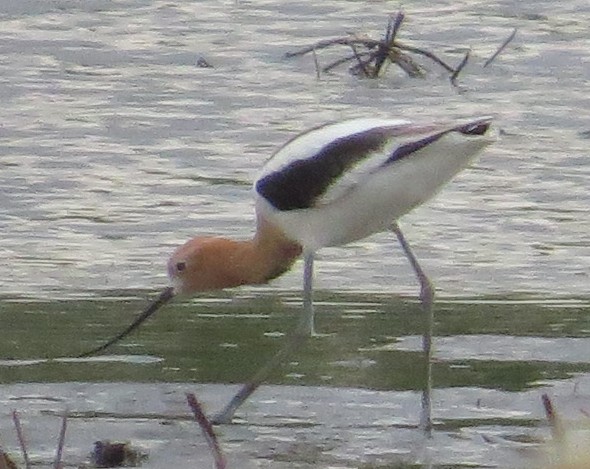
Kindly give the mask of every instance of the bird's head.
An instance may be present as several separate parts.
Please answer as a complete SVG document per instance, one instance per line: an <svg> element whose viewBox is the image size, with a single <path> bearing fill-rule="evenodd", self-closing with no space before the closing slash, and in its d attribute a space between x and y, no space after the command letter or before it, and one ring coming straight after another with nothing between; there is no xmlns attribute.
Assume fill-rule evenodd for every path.
<svg viewBox="0 0 590 469"><path fill-rule="evenodd" d="M177 249L172 255L168 262L168 274L172 285L165 288L155 300L123 331L102 345L79 356L83 357L93 355L104 350L125 337L172 299L178 295L189 295L199 292L219 289L238 285L245 282L238 276L231 273L236 270L234 260L242 257L236 254L239 250L238 246L245 244L220 238L204 237L198 237L188 241Z"/></svg>
<svg viewBox="0 0 590 469"><path fill-rule="evenodd" d="M188 295L205 291L217 290L234 286L243 283L239 277L232 273L237 262L239 262L238 248L241 243L226 239L210 237L196 237L177 248L168 261L168 275L175 294L182 295Z"/></svg>
<svg viewBox="0 0 590 469"><path fill-rule="evenodd" d="M177 248L168 261L167 267L170 284L127 328L104 344L79 356L81 357L93 355L104 350L129 334L170 300L179 295L189 295L201 292L217 290L248 284L258 284L265 283L288 270L301 252L300 246L282 238L265 237L265 243L261 243L260 239L243 241L237 241L223 238L207 237L196 237Z"/></svg>

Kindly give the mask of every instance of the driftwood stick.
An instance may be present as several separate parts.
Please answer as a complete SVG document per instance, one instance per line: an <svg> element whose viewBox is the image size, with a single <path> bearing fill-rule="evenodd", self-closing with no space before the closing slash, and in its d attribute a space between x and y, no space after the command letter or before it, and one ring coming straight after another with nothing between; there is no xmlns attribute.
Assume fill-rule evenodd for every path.
<svg viewBox="0 0 590 469"><path fill-rule="evenodd" d="M318 79L320 72L316 51L336 45L349 46L354 53L335 60L321 70L326 72L342 64L356 60L356 64L351 67L349 72L371 78L379 77L386 63L390 62L395 64L411 77L424 77L424 69L414 56L418 55L423 56L442 67L450 76L451 83L455 86L458 77L470 58L470 51L465 55L458 66L454 67L431 51L397 41L397 37L406 15L402 11L390 16L388 21L383 39L377 40L362 36L352 34L345 36L321 40L310 46L284 54L288 58L313 53ZM485 62L484 67L488 66L507 46L515 37L517 29L514 29L510 35L490 58Z"/></svg>
<svg viewBox="0 0 590 469"><path fill-rule="evenodd" d="M506 47L514 38L515 37L517 32L517 28L514 28L514 29L507 39L503 42L493 55L484 63L483 68L484 68L491 64L496 58Z"/></svg>
<svg viewBox="0 0 590 469"><path fill-rule="evenodd" d="M391 62L397 65L409 76L413 78L422 77L425 75L422 69L409 55L404 53L397 49L391 49L389 58Z"/></svg>
<svg viewBox="0 0 590 469"><path fill-rule="evenodd" d="M214 457L216 469L225 469L227 466L226 460L222 452L212 425L211 423L204 413L200 404L193 393L186 393L187 402L191 410L196 421L199 425L212 452Z"/></svg>
<svg viewBox="0 0 590 469"><path fill-rule="evenodd" d="M381 41L365 38L350 37L341 37L319 41L312 45L293 52L289 52L285 53L284 57L289 58L304 55L313 51L326 48L335 45L343 45L347 46L356 45L364 45L369 48L378 47Z"/></svg>
<svg viewBox="0 0 590 469"><path fill-rule="evenodd" d="M292 52L285 53L284 58L290 58L299 56L335 45L345 45L351 47L358 45L362 45L369 49L378 48L383 46L383 41L376 40L368 38L342 37L319 41L314 44ZM393 47L408 52L423 55L441 66L450 73L454 73L455 69L433 53L424 49L397 42L396 41ZM330 69L356 57L354 54L350 59L339 59L340 61L335 62L327 67ZM358 56L363 54L357 51Z"/></svg>
<svg viewBox="0 0 590 469"><path fill-rule="evenodd" d="M338 66L350 61L355 60L357 56L364 57L372 54L369 52L359 52L357 55L353 54L339 59L325 66L322 70L323 72L327 72Z"/></svg>
<svg viewBox="0 0 590 469"><path fill-rule="evenodd" d="M389 26L392 26L388 30L388 35L386 38L386 42L392 45L396 37L401 25L405 18L405 14L400 10L393 21L390 20Z"/></svg>
<svg viewBox="0 0 590 469"><path fill-rule="evenodd" d="M391 16L387 26L385 37L383 42L379 45L374 58L375 68L375 77L379 76L382 68L387 58L391 58L393 50L395 46L395 38L404 19L405 15L400 11L395 17Z"/></svg>
<svg viewBox="0 0 590 469"><path fill-rule="evenodd" d="M441 66L446 70L451 73L455 71L453 67L449 65L433 53L423 49L412 46L410 46L397 42L395 46L401 50L425 56Z"/></svg>
<svg viewBox="0 0 590 469"><path fill-rule="evenodd" d="M357 59L357 65L352 69L358 70L362 70L364 76L366 77L373 78L373 74L369 68L367 68L367 64L360 56L356 48L352 43L350 46L356 59Z"/></svg>
<svg viewBox="0 0 590 469"><path fill-rule="evenodd" d="M18 412L15 409L12 413L12 417L16 432L18 441L20 446L24 461L26 469L31 469L31 465L26 445L26 442L22 428Z"/></svg>
<svg viewBox="0 0 590 469"><path fill-rule="evenodd" d="M396 30L395 23L396 22L399 15L404 15L400 11L397 16L390 15L389 21L388 21L384 38L384 43L388 44L391 42L391 38L396 36L394 30ZM403 16L402 17L402 22L403 20Z"/></svg>

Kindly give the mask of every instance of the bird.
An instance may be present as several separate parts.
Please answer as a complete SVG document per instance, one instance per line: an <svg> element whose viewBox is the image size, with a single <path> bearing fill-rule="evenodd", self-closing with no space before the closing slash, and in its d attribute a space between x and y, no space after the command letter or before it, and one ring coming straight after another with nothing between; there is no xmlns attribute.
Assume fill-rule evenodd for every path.
<svg viewBox="0 0 590 469"><path fill-rule="evenodd" d="M239 407L260 386L271 371L299 349L314 332L313 282L314 258L320 248L345 245L379 232L390 231L394 233L420 284L420 299L425 318L423 349L426 365L426 381L422 395L422 412L419 425L428 433L431 429L431 366L434 288L399 227L398 219L434 196L456 175L469 165L484 148L495 140L491 130L492 117L481 117L449 122L418 122L396 118L361 117L318 125L291 138L267 160L253 186L257 230L252 239L238 240L198 235L176 249L167 263L170 285L123 331L102 345L79 356L89 356L104 350L127 335L174 297L247 285L265 284L290 270L297 260L303 256L303 311L298 325L279 351L234 397L211 421L215 423L230 423Z"/></svg>

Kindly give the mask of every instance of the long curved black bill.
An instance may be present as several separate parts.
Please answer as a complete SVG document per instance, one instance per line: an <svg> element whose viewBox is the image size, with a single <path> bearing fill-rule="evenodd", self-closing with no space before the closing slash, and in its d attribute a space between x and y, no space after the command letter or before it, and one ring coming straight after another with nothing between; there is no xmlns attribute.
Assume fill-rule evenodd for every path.
<svg viewBox="0 0 590 469"><path fill-rule="evenodd" d="M174 291L173 287L167 287L156 300L149 305L147 309L140 314L128 327L116 336L112 338L104 344L96 348L77 356L77 358L82 358L94 355L106 349L121 340L142 324L147 319L157 311L161 306L165 304L174 297Z"/></svg>

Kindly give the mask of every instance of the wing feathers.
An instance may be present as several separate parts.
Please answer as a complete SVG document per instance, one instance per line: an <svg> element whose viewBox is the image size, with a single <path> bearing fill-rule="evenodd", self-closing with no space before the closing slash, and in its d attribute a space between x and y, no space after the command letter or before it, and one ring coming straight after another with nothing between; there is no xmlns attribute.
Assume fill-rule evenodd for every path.
<svg viewBox="0 0 590 469"><path fill-rule="evenodd" d="M327 144L311 157L292 161L278 170L261 177L256 184L256 189L259 194L264 197L276 208L280 210L291 210L309 208L337 181L352 168L379 152L390 139L393 129L385 127L376 127L357 133L341 137Z"/></svg>
<svg viewBox="0 0 590 469"><path fill-rule="evenodd" d="M262 175L255 184L256 191L278 210L285 211L311 208L330 203L348 192L367 177L400 160L405 158L430 145L450 132L458 132L465 135L482 135L486 133L490 123L489 119L483 119L449 128L438 125L418 126L406 121L395 121L360 119L325 126L314 129L290 141L271 158L263 170Z"/></svg>

